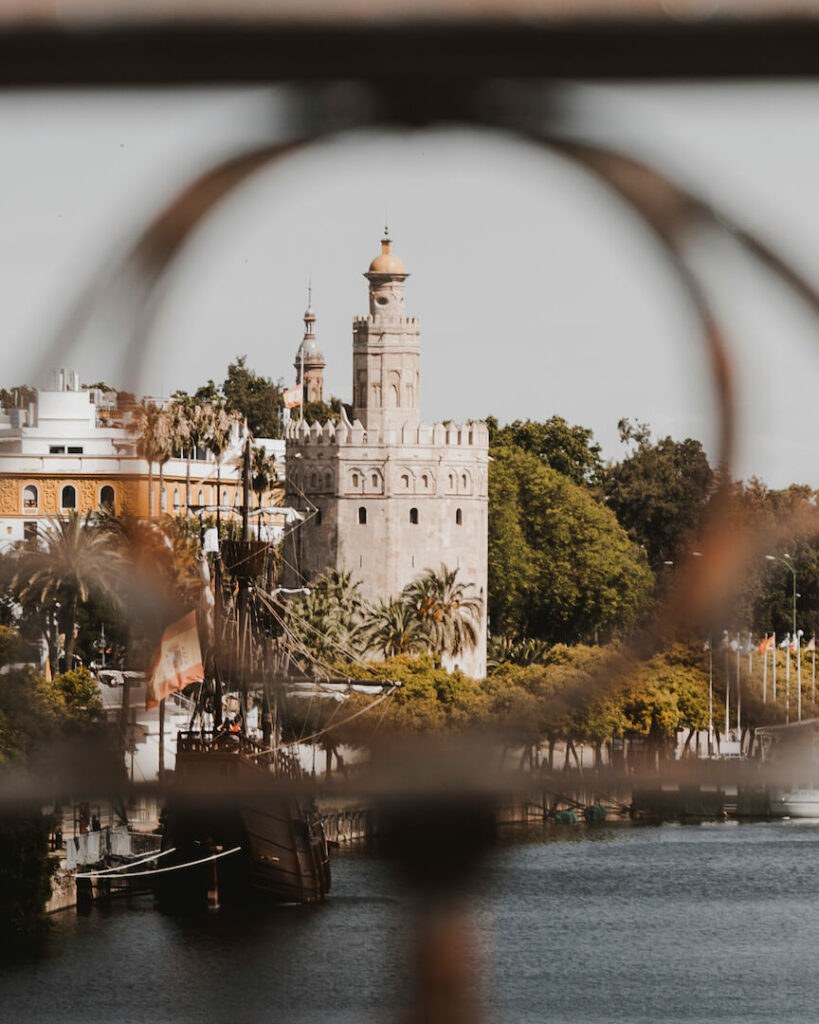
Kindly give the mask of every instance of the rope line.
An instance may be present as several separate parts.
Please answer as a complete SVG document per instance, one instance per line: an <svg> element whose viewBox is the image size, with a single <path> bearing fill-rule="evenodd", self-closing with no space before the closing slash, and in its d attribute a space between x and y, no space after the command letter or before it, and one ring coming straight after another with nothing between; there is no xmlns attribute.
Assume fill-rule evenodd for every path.
<svg viewBox="0 0 819 1024"><path fill-rule="evenodd" d="M138 860L121 865L100 870L80 875L75 874L74 877L89 877L106 875L125 870L131 867L163 857L176 850L176 848L172 848L166 851L158 852Z"/></svg>
<svg viewBox="0 0 819 1024"><path fill-rule="evenodd" d="M143 877L180 870L217 860L224 857L240 852L242 846L238 846L230 850L218 853L199 860L187 862L183 864L151 870L138 872L133 873L124 877L130 878L135 877ZM87 873L74 875L75 878L92 878L97 877L97 873Z"/></svg>

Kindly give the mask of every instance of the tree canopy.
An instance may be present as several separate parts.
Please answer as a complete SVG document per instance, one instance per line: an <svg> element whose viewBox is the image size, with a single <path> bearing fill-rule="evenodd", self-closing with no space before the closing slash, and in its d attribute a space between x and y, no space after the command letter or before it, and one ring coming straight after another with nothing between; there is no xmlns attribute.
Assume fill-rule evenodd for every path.
<svg viewBox="0 0 819 1024"><path fill-rule="evenodd" d="M619 424L621 440L637 445L633 452L620 462L606 468L602 481L606 501L632 539L644 549L652 568L656 569L685 550L702 525L714 484L714 475L700 441L689 438L679 443L668 437L652 442L647 426L623 419Z"/></svg>
<svg viewBox="0 0 819 1024"><path fill-rule="evenodd" d="M282 389L279 384L256 373L246 366L246 356L237 356L236 361L229 364L226 378L222 386L226 408L241 414L246 419L250 432L258 437L279 437L282 431L282 412L283 408Z"/></svg>
<svg viewBox="0 0 819 1024"><path fill-rule="evenodd" d="M653 579L643 556L629 539L612 512L595 501L588 491L546 465L537 456L504 444L494 449L489 481L489 621L494 632L539 637L551 643L570 642L602 633L605 637L630 624L650 591Z"/></svg>
<svg viewBox="0 0 819 1024"><path fill-rule="evenodd" d="M547 465L579 485L597 483L603 468L600 446L593 441L593 431L580 426L570 426L561 416L553 416L543 422L517 420L501 428L491 416L486 421L490 430L490 444L494 446L510 444L536 456Z"/></svg>

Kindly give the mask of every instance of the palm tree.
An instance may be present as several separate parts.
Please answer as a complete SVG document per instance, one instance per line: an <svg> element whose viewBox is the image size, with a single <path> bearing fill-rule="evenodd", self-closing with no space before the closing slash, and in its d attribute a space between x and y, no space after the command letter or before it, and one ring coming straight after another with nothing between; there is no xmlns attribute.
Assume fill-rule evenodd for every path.
<svg viewBox="0 0 819 1024"><path fill-rule="evenodd" d="M237 413L228 411L222 404L209 404L206 408L205 416L207 425L204 439L206 447L215 455L217 466L217 532L221 527L220 508L222 500L221 485L221 465L222 457L228 446L235 425L238 421L239 417Z"/></svg>
<svg viewBox="0 0 819 1024"><path fill-rule="evenodd" d="M363 602L359 594L360 582L353 582L351 573L333 569L326 572L312 582L309 593L290 602L287 611L287 627L300 651L294 651L295 659L305 670L313 670L315 661L326 662L345 660L355 648L358 640Z"/></svg>
<svg viewBox="0 0 819 1024"><path fill-rule="evenodd" d="M186 496L186 515L190 515L189 505L190 475L190 467L189 446L191 431L191 425L187 406L179 397L175 397L167 408L169 445L172 457L187 451Z"/></svg>
<svg viewBox="0 0 819 1024"><path fill-rule="evenodd" d="M22 603L56 611L61 632L65 634L65 656L67 669L71 669L75 643L75 632L79 606L93 595L119 605L119 583L123 562L107 531L99 527L90 512L83 517L73 511L55 520L44 531L39 545L25 548L17 556L17 567L11 582Z"/></svg>
<svg viewBox="0 0 819 1024"><path fill-rule="evenodd" d="M401 599L413 612L427 635L430 648L439 656L456 656L468 648L474 648L478 640L478 626L482 605L480 597L468 595L467 591L471 585L457 582L458 569L450 570L442 563L439 573L429 569L402 590Z"/></svg>
<svg viewBox="0 0 819 1024"><path fill-rule="evenodd" d="M155 514L153 478L153 465L160 457L165 429L165 416L163 411L156 403L144 398L134 406L133 415L129 428L130 432L136 436L136 448L137 454L148 461L149 517L153 518Z"/></svg>
<svg viewBox="0 0 819 1024"><path fill-rule="evenodd" d="M196 458L198 449L204 445L210 422L210 408L206 403L197 402L195 398L182 391L176 391L173 396L176 409L174 415L186 460L186 482L185 501L189 511L192 504L191 495L191 461Z"/></svg>
<svg viewBox="0 0 819 1024"><path fill-rule="evenodd" d="M257 497L257 509L261 509L264 493L269 490L276 479L275 455L268 455L263 447L253 446L251 453L252 488ZM257 538L260 538L261 515L257 516Z"/></svg>
<svg viewBox="0 0 819 1024"><path fill-rule="evenodd" d="M382 601L368 615L360 632L367 650L376 652L386 658L401 654L423 653L428 647L427 635L413 609L407 604L401 601L394 601L386 603Z"/></svg>

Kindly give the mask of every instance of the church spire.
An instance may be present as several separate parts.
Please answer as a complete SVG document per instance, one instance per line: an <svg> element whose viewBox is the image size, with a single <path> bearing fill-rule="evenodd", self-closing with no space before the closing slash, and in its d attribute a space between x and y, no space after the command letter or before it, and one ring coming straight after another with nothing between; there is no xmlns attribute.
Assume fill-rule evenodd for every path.
<svg viewBox="0 0 819 1024"><path fill-rule="evenodd" d="M296 371L296 383L302 385L304 402L323 401L323 370L326 364L323 354L318 347L315 335L316 317L312 308L312 287L311 282L308 286L308 305L303 317L304 327L304 336L297 352L294 364Z"/></svg>

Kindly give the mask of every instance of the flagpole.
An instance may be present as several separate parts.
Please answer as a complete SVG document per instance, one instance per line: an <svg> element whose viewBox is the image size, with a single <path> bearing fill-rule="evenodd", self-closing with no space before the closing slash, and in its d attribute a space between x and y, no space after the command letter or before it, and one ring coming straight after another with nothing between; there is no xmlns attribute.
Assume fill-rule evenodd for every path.
<svg viewBox="0 0 819 1024"><path fill-rule="evenodd" d="M786 724L789 723L790 695L790 634L786 634L786 645L785 649L786 657Z"/></svg>
<svg viewBox="0 0 819 1024"><path fill-rule="evenodd" d="M300 420L303 421L304 417L305 391L304 368L304 352L302 347L301 356L301 380L300 378L301 387Z"/></svg>
<svg viewBox="0 0 819 1024"><path fill-rule="evenodd" d="M773 639L772 654L772 698L775 705L777 701L776 670L776 634L774 630L772 635Z"/></svg>
<svg viewBox="0 0 819 1024"><path fill-rule="evenodd" d="M714 733L713 716L713 661L712 640L709 635L708 647L709 651L709 710L708 733L708 743L709 757L713 757L713 737Z"/></svg>
<svg viewBox="0 0 819 1024"><path fill-rule="evenodd" d="M763 703L767 703L767 636L766 639L766 646L763 655L763 669L762 692L762 697Z"/></svg>
<svg viewBox="0 0 819 1024"><path fill-rule="evenodd" d="M737 642L736 659L736 684L737 706L737 733L738 739L741 745L741 701L740 678L741 659L740 646L740 634L737 632L736 644Z"/></svg>
<svg viewBox="0 0 819 1024"><path fill-rule="evenodd" d="M801 631L797 631L796 635L797 653L797 686L798 692L797 696L798 718L799 723L802 719L802 693L801 670Z"/></svg>
<svg viewBox="0 0 819 1024"><path fill-rule="evenodd" d="M164 764L164 743L165 721L165 696L159 702L159 743L158 766L158 778L160 783L164 782L165 767Z"/></svg>
<svg viewBox="0 0 819 1024"><path fill-rule="evenodd" d="M729 739L730 725L730 669L729 650L726 646L725 655L725 735L726 743ZM727 642L724 636L724 642Z"/></svg>

